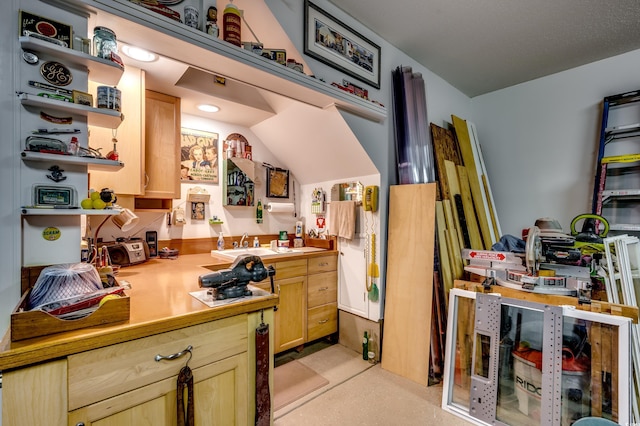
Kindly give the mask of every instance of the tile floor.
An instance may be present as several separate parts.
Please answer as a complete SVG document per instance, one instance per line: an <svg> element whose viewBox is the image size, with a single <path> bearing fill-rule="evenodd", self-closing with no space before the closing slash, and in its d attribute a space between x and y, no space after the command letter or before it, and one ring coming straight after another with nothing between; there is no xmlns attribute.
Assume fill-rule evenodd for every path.
<svg viewBox="0 0 640 426"><path fill-rule="evenodd" d="M425 387L381 368L380 364L373 365L361 359L361 354L338 344L322 346L320 350L307 354L286 354L276 357L275 368L289 357L297 359L329 380L329 384L274 412L274 426L355 425L401 425L406 426L436 424L451 426L466 425L471 423L440 409L442 390L440 385Z"/></svg>

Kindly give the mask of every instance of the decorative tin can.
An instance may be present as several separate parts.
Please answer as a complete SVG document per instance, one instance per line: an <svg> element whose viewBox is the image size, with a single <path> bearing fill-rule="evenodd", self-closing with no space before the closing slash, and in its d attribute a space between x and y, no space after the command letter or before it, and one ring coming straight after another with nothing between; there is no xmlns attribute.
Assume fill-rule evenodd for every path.
<svg viewBox="0 0 640 426"><path fill-rule="evenodd" d="M94 49L94 56L105 59L111 59L111 53L117 54L117 43L116 36L114 32L108 28L100 26L94 28L94 35L93 39Z"/></svg>
<svg viewBox="0 0 640 426"><path fill-rule="evenodd" d="M99 108L112 109L117 111L121 111L121 91L115 87L107 86L98 86L97 91L97 107Z"/></svg>
<svg viewBox="0 0 640 426"><path fill-rule="evenodd" d="M186 25L197 29L199 25L199 10L195 7L191 5L184 6L184 22Z"/></svg>
<svg viewBox="0 0 640 426"><path fill-rule="evenodd" d="M223 40L240 47L242 46L241 39L241 17L239 9L231 2L234 0L229 0L231 1L225 8L223 14Z"/></svg>

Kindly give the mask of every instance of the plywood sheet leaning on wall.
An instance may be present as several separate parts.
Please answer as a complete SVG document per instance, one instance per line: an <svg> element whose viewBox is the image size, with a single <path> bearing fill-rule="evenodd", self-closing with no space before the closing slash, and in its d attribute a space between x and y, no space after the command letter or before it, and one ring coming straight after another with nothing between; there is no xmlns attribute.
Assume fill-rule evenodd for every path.
<svg viewBox="0 0 640 426"><path fill-rule="evenodd" d="M499 237L495 235L492 218L490 213L486 196L482 181L482 169L475 142L475 137L472 142L467 122L459 117L452 115L453 124L458 144L462 157L463 164L467 169L472 197L485 249L490 249Z"/></svg>
<svg viewBox="0 0 640 426"><path fill-rule="evenodd" d="M384 335L381 365L384 369L409 379L424 386L428 385L433 291L433 275L436 183L427 184L395 185L390 187L389 203L387 263Z"/></svg>
<svg viewBox="0 0 640 426"><path fill-rule="evenodd" d="M451 199L451 197L447 180L443 178L445 171L445 160L451 161L456 165L462 165L462 161L455 137L451 130L443 128L431 123L430 126L433 144L437 175L440 191L440 199Z"/></svg>

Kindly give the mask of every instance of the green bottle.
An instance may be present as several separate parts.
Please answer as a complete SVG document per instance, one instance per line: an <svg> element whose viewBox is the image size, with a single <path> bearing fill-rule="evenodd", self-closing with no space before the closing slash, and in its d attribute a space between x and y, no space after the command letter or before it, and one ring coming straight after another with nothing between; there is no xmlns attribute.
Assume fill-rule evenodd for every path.
<svg viewBox="0 0 640 426"><path fill-rule="evenodd" d="M263 223L263 217L262 219L263 214L263 210L261 200L259 199L257 204L256 213L256 223L261 224L259 223Z"/></svg>
<svg viewBox="0 0 640 426"><path fill-rule="evenodd" d="M369 353L368 346L369 340L367 331L365 331L364 334L363 342L362 347L362 354L363 360L368 360L368 351Z"/></svg>

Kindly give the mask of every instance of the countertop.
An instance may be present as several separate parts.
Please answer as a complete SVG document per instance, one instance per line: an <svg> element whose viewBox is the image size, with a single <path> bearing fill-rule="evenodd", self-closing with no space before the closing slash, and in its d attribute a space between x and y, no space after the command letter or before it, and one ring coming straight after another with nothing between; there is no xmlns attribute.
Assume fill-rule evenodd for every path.
<svg viewBox="0 0 640 426"><path fill-rule="evenodd" d="M222 306L209 307L188 293L200 290L198 283L198 277L211 271L231 266L231 259L209 253L181 255L174 259L166 259L154 258L140 265L121 268L116 276L119 281L126 281L132 288L126 292L130 297L130 321L87 328L14 342L10 341L9 331L0 343L0 371L24 366L61 357L80 352L110 345L228 317L274 307L278 302L278 296L274 294L238 300ZM301 253L293 253L263 260L266 265L276 261L293 260L318 256L334 253L336 251L309 247L300 248Z"/></svg>
<svg viewBox="0 0 640 426"><path fill-rule="evenodd" d="M154 258L142 264L120 269L116 279L128 282L132 289L125 291L130 297L130 321L82 329L14 342L11 342L8 331L0 344L0 371L23 366L109 345L227 317L273 307L278 303L278 296L271 294L249 300L240 299L236 302L211 308L189 294L200 289L198 285L198 276L211 271L204 266L212 268L223 268L229 266L229 261L215 258L209 253L179 256L175 260Z"/></svg>

